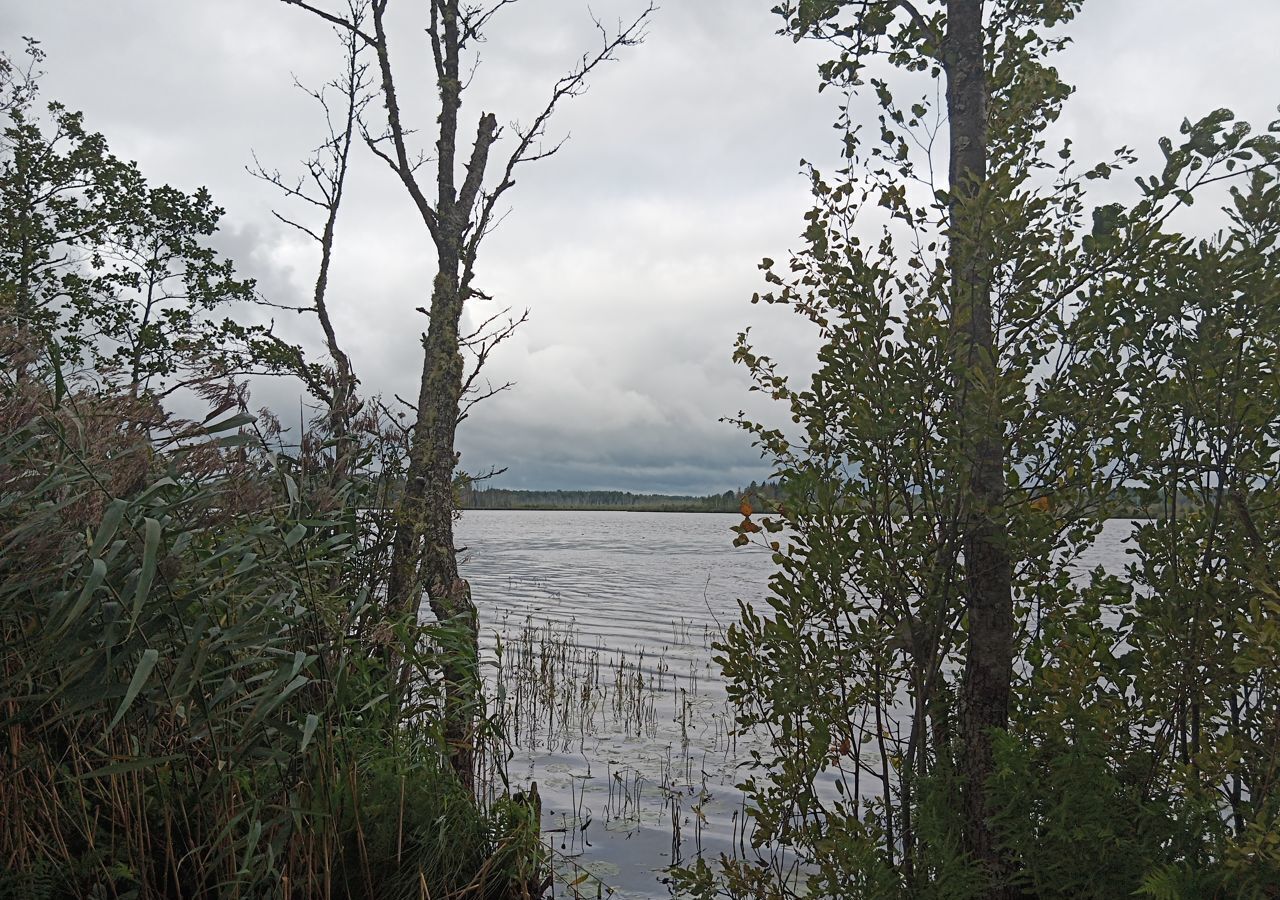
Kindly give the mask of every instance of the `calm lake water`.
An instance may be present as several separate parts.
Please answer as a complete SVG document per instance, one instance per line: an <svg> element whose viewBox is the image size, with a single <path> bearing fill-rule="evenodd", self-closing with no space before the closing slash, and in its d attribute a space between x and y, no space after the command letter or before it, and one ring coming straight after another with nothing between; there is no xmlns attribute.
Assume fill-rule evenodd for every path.
<svg viewBox="0 0 1280 900"><path fill-rule="evenodd" d="M514 786L536 780L543 805L543 827L558 853L560 871L585 897L646 898L670 896L662 881L668 864L750 847L742 796L734 787L751 746L732 732L732 716L710 645L737 616L737 601L762 603L773 567L769 552L757 547L732 548L730 527L741 519L731 514L494 511L467 511L457 528L464 572L479 606L486 670L511 743L506 767ZM1124 564L1124 541L1133 523L1109 521L1101 539L1081 565L1118 571Z"/></svg>

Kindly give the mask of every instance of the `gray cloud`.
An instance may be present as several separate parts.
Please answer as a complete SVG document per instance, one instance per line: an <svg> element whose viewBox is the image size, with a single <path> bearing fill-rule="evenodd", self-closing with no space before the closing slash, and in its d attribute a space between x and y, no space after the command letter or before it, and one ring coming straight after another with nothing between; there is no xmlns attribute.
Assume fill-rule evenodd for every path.
<svg viewBox="0 0 1280 900"><path fill-rule="evenodd" d="M502 304L532 311L529 324L494 356L490 378L519 385L476 409L459 434L465 469L509 466L509 486L720 491L766 473L745 437L718 419L739 411L784 418L746 390L745 376L729 362L734 334L754 323L762 344L802 368L814 339L798 321L745 302L761 286L755 264L797 245L807 195L796 168L801 157L832 162L834 97L817 94L814 66L823 48L777 38L768 0L669 0L654 21L648 42L600 72L587 94L563 108L552 133L572 137L557 156L520 171L511 214L481 253L479 281ZM278 302L295 303L310 292L315 249L269 215L280 199L243 171L255 149L265 164L288 170L319 140L321 126L312 103L289 82L321 83L337 71L338 49L327 29L303 13L269 0L112 0L45 0L0 7L2 33L39 37L50 55L46 93L84 111L120 155L136 159L150 178L189 188L205 183L228 212L220 246ZM1280 5L1264 0L1204 4L1195 0L1091 0L1072 32L1077 39L1058 64L1079 90L1058 130L1073 137L1084 160L1129 143L1150 158L1157 135L1174 132L1182 117L1225 105L1262 124L1274 114L1271 35L1280 33ZM368 390L412 396L420 364L418 335L434 266L434 251L402 192L376 160L361 157L344 220L331 294L338 326ZM526 0L496 21L463 116L493 109L502 121L530 119L552 81L597 39L583 0ZM394 53L407 68L406 112L424 127L434 119L428 64L415 23L405 18ZM297 388L277 383L257 387L257 398L283 410L297 409ZM641 0L596 0L591 8L607 23L634 13ZM316 343L311 323L277 321L289 336Z"/></svg>

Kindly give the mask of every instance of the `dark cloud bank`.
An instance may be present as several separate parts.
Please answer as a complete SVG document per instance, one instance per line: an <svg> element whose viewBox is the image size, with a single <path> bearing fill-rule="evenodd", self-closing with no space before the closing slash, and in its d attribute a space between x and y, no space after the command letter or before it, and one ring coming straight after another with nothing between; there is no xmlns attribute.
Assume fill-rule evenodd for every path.
<svg viewBox="0 0 1280 900"><path fill-rule="evenodd" d="M756 263L796 245L807 198L799 159L830 160L834 99L817 93L814 67L822 48L778 39L768 0L670 0L658 14L646 43L600 73L587 94L566 107L553 129L572 138L558 155L525 171L512 195L512 213L481 253L480 284L504 305L530 309L530 321L496 356L489 377L518 386L477 408L460 433L464 469L509 468L503 486L706 493L743 484L766 473L745 436L720 420L745 408L754 415L780 416L754 396L729 359L735 334L752 323L768 348L802 366L813 340L799 324L746 303L759 284ZM205 183L228 212L221 246L279 303L298 302L310 289L313 249L270 217L277 198L243 171L255 151L269 166L294 167L321 135L315 111L290 80L317 84L330 77L338 61L335 42L319 22L274 0L112 0L10 0L0 5L0 25L11 53L20 34L38 37L49 54L46 94L86 111L90 125L106 134L117 154L136 159L150 178L189 189ZM1075 44L1059 62L1079 90L1060 129L1074 138L1081 160L1102 156L1124 143L1150 157L1156 137L1220 105L1262 124L1274 116L1272 35L1280 32L1280 4L1259 0L1206 4L1193 0L1093 0L1074 28ZM418 334L435 255L403 194L374 160L364 160L355 174L331 293L339 326L367 390L411 396L420 364ZM464 114L493 109L502 120L529 118L550 83L593 40L591 19L582 0L524 0L496 22ZM430 81L423 65L407 111L423 126L431 123ZM288 415L298 404L296 388L263 384L255 396ZM635 0L610 0L591 7L606 22L635 13ZM412 62L417 31L406 27L398 53ZM315 345L316 336L297 323L294 336Z"/></svg>

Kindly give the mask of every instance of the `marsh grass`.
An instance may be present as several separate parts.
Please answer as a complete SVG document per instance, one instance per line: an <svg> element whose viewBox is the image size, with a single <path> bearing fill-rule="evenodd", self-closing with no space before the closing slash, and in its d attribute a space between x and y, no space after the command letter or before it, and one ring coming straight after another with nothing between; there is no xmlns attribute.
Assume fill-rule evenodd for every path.
<svg viewBox="0 0 1280 900"><path fill-rule="evenodd" d="M717 627L681 618L673 619L657 641L625 647L611 646L572 616L553 618L545 609L539 614L514 612L499 618L488 634L483 655L493 703L491 719L507 744L488 755L495 762L520 756L554 776L555 802L542 818L545 843L554 860L558 886L569 897L611 896L610 858L595 848L601 837L660 831L670 835L669 860L677 864L701 856L707 830L732 833L732 844L750 848L749 819L736 801L726 809L724 772L734 772L739 746L727 700L702 671L719 634ZM562 600L543 580L524 582L508 577L508 599L521 596ZM578 763L571 772L562 760L577 758ZM549 782L540 775L545 793Z"/></svg>
<svg viewBox="0 0 1280 900"><path fill-rule="evenodd" d="M242 414L197 426L168 424L165 438L156 437L163 417L142 401L91 396L52 397L11 384L0 414L0 744L0 895L27 898L509 898L538 896L545 858L531 807L497 790L479 805L450 770L439 723L438 647L450 644L449 625L388 619L378 602L385 549L380 523L392 470L375 468L337 485L317 479L305 460L266 451Z"/></svg>

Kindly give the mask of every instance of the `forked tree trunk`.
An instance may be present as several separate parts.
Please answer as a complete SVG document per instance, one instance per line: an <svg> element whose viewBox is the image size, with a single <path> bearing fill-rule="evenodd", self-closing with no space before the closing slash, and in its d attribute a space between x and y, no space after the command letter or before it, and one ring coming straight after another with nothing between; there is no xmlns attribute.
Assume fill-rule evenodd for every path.
<svg viewBox="0 0 1280 900"><path fill-rule="evenodd" d="M987 119L988 95L984 57L983 0L948 0L945 54L950 141L951 234L949 260L952 283L952 322L961 364L959 404L961 452L968 466L967 513L962 523L968 623L966 663L960 695L960 774L963 781L965 835L968 852L990 873L994 887L991 896L1008 897L1006 862L995 844L990 826L987 784L993 770L993 731L1008 728L1013 640L1012 571L1004 506L1005 428L999 402L996 351L993 329L988 243L977 198L987 177Z"/></svg>
<svg viewBox="0 0 1280 900"><path fill-rule="evenodd" d="M478 663L478 621L468 584L459 576L453 530L456 427L463 413L463 392L499 336L477 352L475 334L462 341L458 330L465 302L474 294L472 280L478 243L494 224L496 204L514 182L515 166L552 155L559 145L544 149L539 143L558 102L583 92L587 76L601 63L615 58L616 50L639 43L653 6L648 6L629 26L606 38L600 50L584 55L573 69L553 84L548 103L528 127L512 129L513 148L491 189L484 188L490 153L499 131L495 115L481 114L469 158L459 168L459 114L467 76L462 70L462 50L484 39L481 29L509 0L482 7L454 0L427 0L427 29L440 104L436 133L434 198L417 176L422 160L414 160L405 138L413 133L403 125L385 26L389 0L368 0L372 34L363 26L362 3L351 4L349 19L327 12L305 0L285 0L342 29L376 53L382 100L387 114L387 132L379 138L362 131L368 146L397 175L419 212L436 250L439 265L432 289L416 418L411 436L405 487L397 505L385 605L390 615L417 614L424 592L436 618L447 626L450 645L442 655L445 736L452 765L464 784L471 786L474 779L474 725L482 700ZM477 353L476 369L464 380L463 346Z"/></svg>
<svg viewBox="0 0 1280 900"><path fill-rule="evenodd" d="M377 53L390 126L398 159L397 169L429 228L439 260L430 303L430 323L423 345L423 367L405 485L397 511L387 601L393 612L416 612L424 589L435 619L447 626L449 645L442 655L441 672L444 683L444 734L452 767L468 790L474 783L474 727L481 697L478 660L478 619L467 582L459 576L453 532L453 483L456 465L455 437L464 383L459 327L464 304L470 292L471 262L464 250L474 208L498 126L493 114L482 114L461 190L456 179L459 120L463 85L460 76L460 10L457 0L433 0L431 30L440 101L435 205L424 197L407 158L383 20L387 0L375 0L372 9Z"/></svg>

